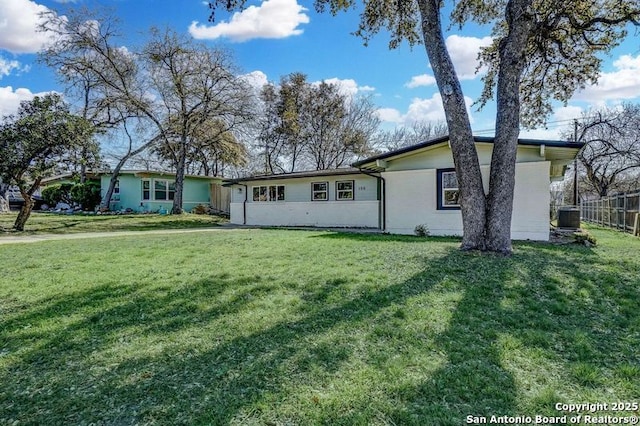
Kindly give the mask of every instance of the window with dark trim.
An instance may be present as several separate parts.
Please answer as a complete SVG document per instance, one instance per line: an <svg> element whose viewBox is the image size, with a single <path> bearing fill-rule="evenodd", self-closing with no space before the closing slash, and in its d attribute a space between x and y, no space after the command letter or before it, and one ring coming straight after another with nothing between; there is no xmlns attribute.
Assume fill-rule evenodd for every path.
<svg viewBox="0 0 640 426"><path fill-rule="evenodd" d="M336 181L336 201L345 200L354 200L354 183L353 179L348 181Z"/></svg>
<svg viewBox="0 0 640 426"><path fill-rule="evenodd" d="M146 201L151 200L151 192L150 190L151 186L151 182L149 179L145 179L141 181L142 183L142 200Z"/></svg>
<svg viewBox="0 0 640 426"><path fill-rule="evenodd" d="M437 210L459 210L460 208L459 200L460 194L458 182L455 169L451 168L452 169L443 169L437 170Z"/></svg>
<svg viewBox="0 0 640 426"><path fill-rule="evenodd" d="M328 201L328 186L329 186L328 182L314 182L311 184L312 188L312 201Z"/></svg>
<svg viewBox="0 0 640 426"><path fill-rule="evenodd" d="M264 186L256 186L252 187L252 192L253 196L252 198L254 202L264 202L285 201L285 185L266 185Z"/></svg>
<svg viewBox="0 0 640 426"><path fill-rule="evenodd" d="M120 201L120 194L119 179L115 181L115 184L113 190L112 197L112 201Z"/></svg>

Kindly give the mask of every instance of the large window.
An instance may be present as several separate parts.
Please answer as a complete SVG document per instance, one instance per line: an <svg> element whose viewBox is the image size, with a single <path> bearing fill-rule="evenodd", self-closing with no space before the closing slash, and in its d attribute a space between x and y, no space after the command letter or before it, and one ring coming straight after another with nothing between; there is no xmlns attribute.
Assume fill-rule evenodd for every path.
<svg viewBox="0 0 640 426"><path fill-rule="evenodd" d="M315 182L311 184L312 186L312 201L324 201L328 200L328 182Z"/></svg>
<svg viewBox="0 0 640 426"><path fill-rule="evenodd" d="M354 183L353 179L348 181L336 181L336 200L354 200Z"/></svg>
<svg viewBox="0 0 640 426"><path fill-rule="evenodd" d="M437 203L440 210L455 209L460 209L460 194L457 177L454 169L443 169L437 171L438 199Z"/></svg>
<svg viewBox="0 0 640 426"><path fill-rule="evenodd" d="M143 180L142 181L142 200L146 201L151 200L151 181L147 179Z"/></svg>
<svg viewBox="0 0 640 426"><path fill-rule="evenodd" d="M175 182L163 179L144 179L141 181L142 189L142 201L149 201L153 200L157 201L170 201L174 199L175 193Z"/></svg>
<svg viewBox="0 0 640 426"><path fill-rule="evenodd" d="M159 200L166 201L174 199L175 191L175 182L167 180L154 179L154 200Z"/></svg>
<svg viewBox="0 0 640 426"><path fill-rule="evenodd" d="M254 202L279 201L285 201L285 185L272 185L264 186L255 186L252 188L253 200Z"/></svg>

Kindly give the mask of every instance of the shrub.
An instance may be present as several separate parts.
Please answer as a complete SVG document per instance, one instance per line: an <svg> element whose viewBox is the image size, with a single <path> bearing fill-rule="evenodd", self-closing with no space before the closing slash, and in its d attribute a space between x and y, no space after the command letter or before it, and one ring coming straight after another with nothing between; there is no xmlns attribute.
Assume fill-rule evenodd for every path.
<svg viewBox="0 0 640 426"><path fill-rule="evenodd" d="M101 200L100 188L100 184L96 182L87 182L83 183L74 184L70 191L72 200L80 205L83 210L94 210Z"/></svg>
<svg viewBox="0 0 640 426"><path fill-rule="evenodd" d="M62 202L71 205L72 203L71 190L74 184L68 183L64 183L60 184L56 184L50 185L46 187L42 190L42 197L45 203L53 207Z"/></svg>
<svg viewBox="0 0 640 426"><path fill-rule="evenodd" d="M419 237L426 237L430 235L430 231L427 225L425 224L418 224L414 229L414 234Z"/></svg>
<svg viewBox="0 0 640 426"><path fill-rule="evenodd" d="M591 246L595 246L597 242L596 238L592 235L586 231L582 230L584 231L577 232L573 234L576 243L585 245L589 247Z"/></svg>
<svg viewBox="0 0 640 426"><path fill-rule="evenodd" d="M210 214L210 210L211 211L210 207L202 204L200 204L196 206L191 210L191 213L201 215Z"/></svg>

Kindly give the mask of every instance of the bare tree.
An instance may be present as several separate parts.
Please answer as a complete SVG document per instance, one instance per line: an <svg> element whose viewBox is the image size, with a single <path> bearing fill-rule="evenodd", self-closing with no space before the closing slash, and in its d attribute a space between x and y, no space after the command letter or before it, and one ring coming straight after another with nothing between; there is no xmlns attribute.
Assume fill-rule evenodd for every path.
<svg viewBox="0 0 640 426"><path fill-rule="evenodd" d="M154 112L157 118L155 122L160 127L158 137L171 153L176 171L175 190L172 212L181 214L184 178L189 150L205 127L215 133L208 135L212 141L220 141L225 134L247 123L252 119L255 102L252 92L243 79L239 77L228 51L208 48L170 30L160 31L153 28L151 39L143 49L142 56L151 83L151 87L159 102L159 112ZM211 121L215 121L216 126L211 126Z"/></svg>
<svg viewBox="0 0 640 426"><path fill-rule="evenodd" d="M577 136L578 140L586 144L578 156L583 174L583 182L588 189L594 192L600 197L606 196L613 192L621 190L620 184L625 184L624 180L632 171L640 169L640 106L628 103L616 108L603 108L585 113L580 120L575 123L575 129L566 133L564 137L573 137Z"/></svg>
<svg viewBox="0 0 640 426"><path fill-rule="evenodd" d="M392 130L381 130L376 136L376 147L385 151L391 151L423 142L439 137L448 135L448 130L445 122L415 122L410 126L405 126L397 127Z"/></svg>

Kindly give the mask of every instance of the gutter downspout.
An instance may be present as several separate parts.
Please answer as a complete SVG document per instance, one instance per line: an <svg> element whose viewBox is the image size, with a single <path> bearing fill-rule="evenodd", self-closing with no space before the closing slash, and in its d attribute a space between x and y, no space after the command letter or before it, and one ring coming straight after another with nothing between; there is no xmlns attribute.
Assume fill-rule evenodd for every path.
<svg viewBox="0 0 640 426"><path fill-rule="evenodd" d="M381 186L381 214L380 223L382 232L386 232L386 182L384 178L380 175L375 175L363 169L359 169L360 172L368 176L373 177L377 179Z"/></svg>
<svg viewBox="0 0 640 426"><path fill-rule="evenodd" d="M243 203L243 225L245 225L247 224L247 220L246 216L247 212L248 190L248 186L246 184L238 183L243 186L244 186L245 190L245 192L244 190L245 195Z"/></svg>

